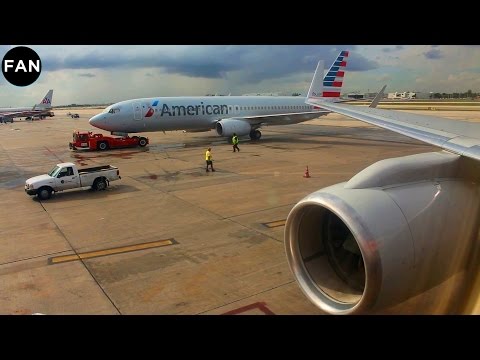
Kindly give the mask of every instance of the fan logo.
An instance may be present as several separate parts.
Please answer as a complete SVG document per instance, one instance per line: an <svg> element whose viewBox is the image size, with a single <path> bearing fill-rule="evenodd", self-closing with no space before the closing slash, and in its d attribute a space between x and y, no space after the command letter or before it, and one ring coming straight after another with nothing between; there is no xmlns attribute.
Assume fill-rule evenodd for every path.
<svg viewBox="0 0 480 360"><path fill-rule="evenodd" d="M32 84L37 80L40 75L42 66L41 60L38 54L32 49L24 46L21 46L10 49L4 56L2 62L2 72L6 80L13 85L18 86L27 86Z"/></svg>

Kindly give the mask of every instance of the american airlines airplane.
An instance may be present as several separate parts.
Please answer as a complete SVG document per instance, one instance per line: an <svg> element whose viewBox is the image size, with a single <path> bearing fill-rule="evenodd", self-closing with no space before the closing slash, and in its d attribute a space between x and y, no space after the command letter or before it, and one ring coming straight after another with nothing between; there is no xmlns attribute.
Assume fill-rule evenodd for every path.
<svg viewBox="0 0 480 360"><path fill-rule="evenodd" d="M45 96L40 103L35 105L32 107L7 108L0 108L0 122L13 122L13 118L18 117L24 117L37 115L41 115L50 110L51 110L52 106L53 90L49 90Z"/></svg>
<svg viewBox="0 0 480 360"><path fill-rule="evenodd" d="M256 140L260 139L261 135L259 128L265 125L284 125L298 123L316 118L329 113L315 105L305 104L306 97L284 96L238 96L210 97L166 97L135 99L119 102L108 107L101 113L88 120L91 125L118 135L125 135L131 133L159 131L183 130L190 132L210 131L215 128L219 136L230 137L235 133L239 136L249 135L251 139ZM314 96L321 96L331 101L338 101L347 63L348 51L341 51L325 76L323 76L323 62L321 68L321 72L316 71L313 81L308 94Z"/></svg>
<svg viewBox="0 0 480 360"><path fill-rule="evenodd" d="M431 289L460 273L466 276L464 293L447 294L442 300L448 311L456 313L480 313L479 237L480 233L480 124L431 116L426 116L373 108L381 95L377 97L370 108L330 103L310 95L306 103L387 129L438 147L444 151L425 153L379 161L363 170L346 182L324 188L307 196L295 205L288 215L285 230L285 249L290 268L304 294L318 307L331 314L352 314L377 313Z"/></svg>

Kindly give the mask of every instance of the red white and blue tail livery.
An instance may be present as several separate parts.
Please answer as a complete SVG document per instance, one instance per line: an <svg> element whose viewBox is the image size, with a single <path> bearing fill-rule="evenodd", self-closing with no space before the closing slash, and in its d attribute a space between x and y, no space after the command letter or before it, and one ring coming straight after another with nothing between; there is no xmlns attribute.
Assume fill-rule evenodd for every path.
<svg viewBox="0 0 480 360"><path fill-rule="evenodd" d="M323 60L319 61L307 98L330 98L337 99L340 97L341 89L343 84L349 51L341 51L326 74L324 76L324 64Z"/></svg>
<svg viewBox="0 0 480 360"><path fill-rule="evenodd" d="M341 51L336 60L330 68L324 78L323 83L323 97L333 97L337 98L340 97L340 92L343 82L347 60L349 53L348 51Z"/></svg>

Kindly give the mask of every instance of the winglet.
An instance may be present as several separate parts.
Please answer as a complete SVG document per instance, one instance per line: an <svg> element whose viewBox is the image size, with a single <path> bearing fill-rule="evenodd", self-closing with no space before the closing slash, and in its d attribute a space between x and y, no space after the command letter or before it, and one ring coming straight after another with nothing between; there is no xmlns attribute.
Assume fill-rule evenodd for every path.
<svg viewBox="0 0 480 360"><path fill-rule="evenodd" d="M317 67L313 78L307 95L307 99L310 98L318 98L322 97L323 92L323 88L324 66L324 61L320 60L317 65Z"/></svg>
<svg viewBox="0 0 480 360"><path fill-rule="evenodd" d="M384 95L384 91L387 85L384 85L383 87L377 94L370 105L368 106L371 108L376 108L379 102L383 97Z"/></svg>

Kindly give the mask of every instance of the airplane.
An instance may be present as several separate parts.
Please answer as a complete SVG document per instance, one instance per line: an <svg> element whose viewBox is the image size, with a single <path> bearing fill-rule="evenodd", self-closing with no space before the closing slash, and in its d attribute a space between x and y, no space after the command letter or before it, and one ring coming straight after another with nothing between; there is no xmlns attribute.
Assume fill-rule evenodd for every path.
<svg viewBox="0 0 480 360"><path fill-rule="evenodd" d="M286 220L285 233L285 250L289 266L302 291L311 302L328 314L361 314L380 313L395 308L406 308L407 300L418 301L425 292L447 282L459 274L465 275L464 296L442 297L442 306L432 310L420 302L415 311L440 311L444 313L474 313L480 311L479 239L480 191L480 126L476 123L375 108L383 94L385 85L370 107L333 103L311 96L307 98L306 103L387 129L438 147L443 150L382 160L364 169L347 181L321 189L306 196L292 208Z"/></svg>
<svg viewBox="0 0 480 360"><path fill-rule="evenodd" d="M130 133L142 132L182 130L186 132L209 131L214 128L219 136L230 137L235 133L239 136L249 135L252 140L258 140L261 136L260 127L267 125L283 125L301 123L330 113L314 105L305 104L306 97L290 96L206 96L204 97L166 97L135 99L120 102L107 107L103 112L92 117L89 121L91 125L110 132L114 135L126 136ZM314 76L315 80L309 90L309 95L322 96L331 101L340 101L340 93L347 63L348 51L341 51L331 66L327 74L323 77L323 61L321 71L316 71ZM322 82L325 88L321 93L316 87L322 88Z"/></svg>
<svg viewBox="0 0 480 360"><path fill-rule="evenodd" d="M13 122L13 118L18 117L28 117L39 116L43 115L47 113L51 110L52 106L53 90L49 90L40 103L35 105L32 107L5 108L0 108L0 122Z"/></svg>

